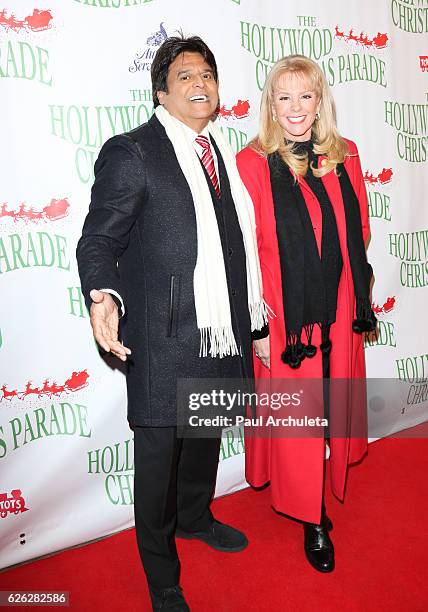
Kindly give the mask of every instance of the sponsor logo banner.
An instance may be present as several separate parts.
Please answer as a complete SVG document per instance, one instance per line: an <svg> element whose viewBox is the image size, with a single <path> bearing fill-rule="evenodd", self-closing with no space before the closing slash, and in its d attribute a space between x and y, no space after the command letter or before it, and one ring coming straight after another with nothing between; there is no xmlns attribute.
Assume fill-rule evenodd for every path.
<svg viewBox="0 0 428 612"><path fill-rule="evenodd" d="M134 59L127 70L132 73L137 73L143 71L150 71L152 61L160 45L165 41L168 36L168 34L164 26L164 22L161 22L159 26L159 30L149 36L146 41L146 47L141 51L136 53Z"/></svg>
<svg viewBox="0 0 428 612"><path fill-rule="evenodd" d="M7 493L0 493L0 519L5 519L9 516L16 515L20 514L29 510L26 506L25 500L20 489L15 489L11 491L10 495Z"/></svg>

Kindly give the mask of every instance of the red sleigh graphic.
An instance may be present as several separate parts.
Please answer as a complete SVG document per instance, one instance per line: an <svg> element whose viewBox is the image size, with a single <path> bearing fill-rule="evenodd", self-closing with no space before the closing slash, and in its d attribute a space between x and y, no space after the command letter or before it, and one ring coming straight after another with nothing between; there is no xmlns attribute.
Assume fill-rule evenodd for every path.
<svg viewBox="0 0 428 612"><path fill-rule="evenodd" d="M374 313L377 314L386 314L392 311L394 307L396 302L396 298L393 296L389 297L388 297L384 304L381 306L374 304L372 304L372 308Z"/></svg>
<svg viewBox="0 0 428 612"><path fill-rule="evenodd" d="M228 108L224 105L218 110L218 114L222 117L227 119L232 118L241 119L245 117L248 117L249 113L250 105L248 100L243 101L239 99L235 105L230 108Z"/></svg>
<svg viewBox="0 0 428 612"><path fill-rule="evenodd" d="M384 185L391 182L393 174L394 174L392 168L383 168L381 172L376 176L372 173L367 170L363 176L365 182L369 184L379 184Z"/></svg>
<svg viewBox="0 0 428 612"><path fill-rule="evenodd" d="M32 395L38 398L45 396L49 398L57 397L64 393L77 392L88 386L88 381L89 375L86 369L79 372L73 372L71 376L62 384L58 385L56 381L51 382L46 378L40 386L33 386L31 379L27 382L24 390L20 391L16 390L8 390L5 383L0 389L1 393L0 402L6 400L10 401L14 398L22 400Z"/></svg>
<svg viewBox="0 0 428 612"><path fill-rule="evenodd" d="M74 392L78 391L88 386L87 382L89 375L86 370L79 372L73 372L71 377L65 381L64 385L65 389Z"/></svg>
<svg viewBox="0 0 428 612"><path fill-rule="evenodd" d="M11 495L12 496L8 497L7 493L0 493L0 518L6 518L8 514L14 514L16 515L29 510L25 506L25 501L23 497L20 489L16 489L11 491Z"/></svg>
<svg viewBox="0 0 428 612"><path fill-rule="evenodd" d="M388 42L389 38L387 34L378 32L376 36L370 39L363 31L358 35L354 34L353 28L350 29L348 35L336 25L335 28L335 38L343 39L346 42L353 42L359 45L361 45L367 48L371 48L382 49L386 47Z"/></svg>
<svg viewBox="0 0 428 612"><path fill-rule="evenodd" d="M11 13L8 17L4 8L0 13L0 25L4 27L7 30L11 30L18 33L21 30L29 30L35 32L46 30L51 28L52 26L51 22L53 18L52 14L50 10L44 10L34 9L32 15L28 15L24 19L20 20L15 17L14 13Z"/></svg>
<svg viewBox="0 0 428 612"><path fill-rule="evenodd" d="M32 207L28 207L25 203L21 203L17 211L9 210L7 203L2 203L0 207L0 218L11 217L15 222L22 221L26 222L55 221L63 218L68 215L70 205L67 198L59 199L53 199L41 210L36 210Z"/></svg>
<svg viewBox="0 0 428 612"><path fill-rule="evenodd" d="M385 48L387 46L388 38L387 34L378 32L378 34L373 39L373 43L376 48L381 49Z"/></svg>
<svg viewBox="0 0 428 612"><path fill-rule="evenodd" d="M32 15L25 18L25 21L29 28L34 31L39 31L48 29L52 27L50 23L53 17L50 10L44 10L34 9Z"/></svg>
<svg viewBox="0 0 428 612"><path fill-rule="evenodd" d="M70 205L67 199L65 198L60 200L54 199L51 200L50 204L43 208L43 212L46 218L51 221L60 219L65 217L68 213L68 209Z"/></svg>

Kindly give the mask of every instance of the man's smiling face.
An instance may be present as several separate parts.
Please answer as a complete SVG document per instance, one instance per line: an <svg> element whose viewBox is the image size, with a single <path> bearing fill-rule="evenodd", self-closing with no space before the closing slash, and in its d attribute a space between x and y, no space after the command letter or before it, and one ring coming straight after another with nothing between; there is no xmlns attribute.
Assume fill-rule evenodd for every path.
<svg viewBox="0 0 428 612"><path fill-rule="evenodd" d="M214 77L213 70L199 53L186 51L181 54L170 64L167 79L167 92L158 91L158 97L160 102L172 116L178 119L197 132L201 132L213 115L218 105L218 85Z"/></svg>

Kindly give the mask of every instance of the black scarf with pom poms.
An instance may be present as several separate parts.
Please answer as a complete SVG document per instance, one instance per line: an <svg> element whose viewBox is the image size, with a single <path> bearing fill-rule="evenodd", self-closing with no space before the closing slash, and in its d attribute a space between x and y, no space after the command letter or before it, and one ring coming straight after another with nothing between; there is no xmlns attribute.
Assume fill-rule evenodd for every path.
<svg viewBox="0 0 428 612"><path fill-rule="evenodd" d="M321 179L314 177L309 167L305 178L320 204L322 216L322 231L321 258L318 251L312 224L300 186L278 153L278 151L268 156L281 268L283 301L286 333L286 347L281 356L282 360L294 369L299 367L303 359L314 357L317 349L312 343L312 333L315 324L321 326L322 340L320 350L327 356L332 348L329 336L330 328L336 317L338 287L343 265L334 210ZM359 203L344 164L338 164L337 169L345 211L348 251L356 299L356 317L352 325L353 332L360 333L375 330L376 320L371 307L369 292L372 270L367 261L363 238ZM293 153L308 155L308 161L316 167L317 163L312 141L294 144ZM302 331L306 337L306 344L302 339Z"/></svg>

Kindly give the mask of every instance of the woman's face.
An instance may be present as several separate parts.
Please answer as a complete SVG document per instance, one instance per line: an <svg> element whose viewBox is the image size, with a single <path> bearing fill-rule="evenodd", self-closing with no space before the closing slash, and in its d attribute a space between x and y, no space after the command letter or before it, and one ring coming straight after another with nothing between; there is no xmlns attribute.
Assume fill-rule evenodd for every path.
<svg viewBox="0 0 428 612"><path fill-rule="evenodd" d="M284 72L279 77L274 88L273 94L272 113L284 131L284 136L289 140L301 142L311 139L312 126L316 119L316 114L319 110L320 104L320 100L306 77L290 73Z"/></svg>

